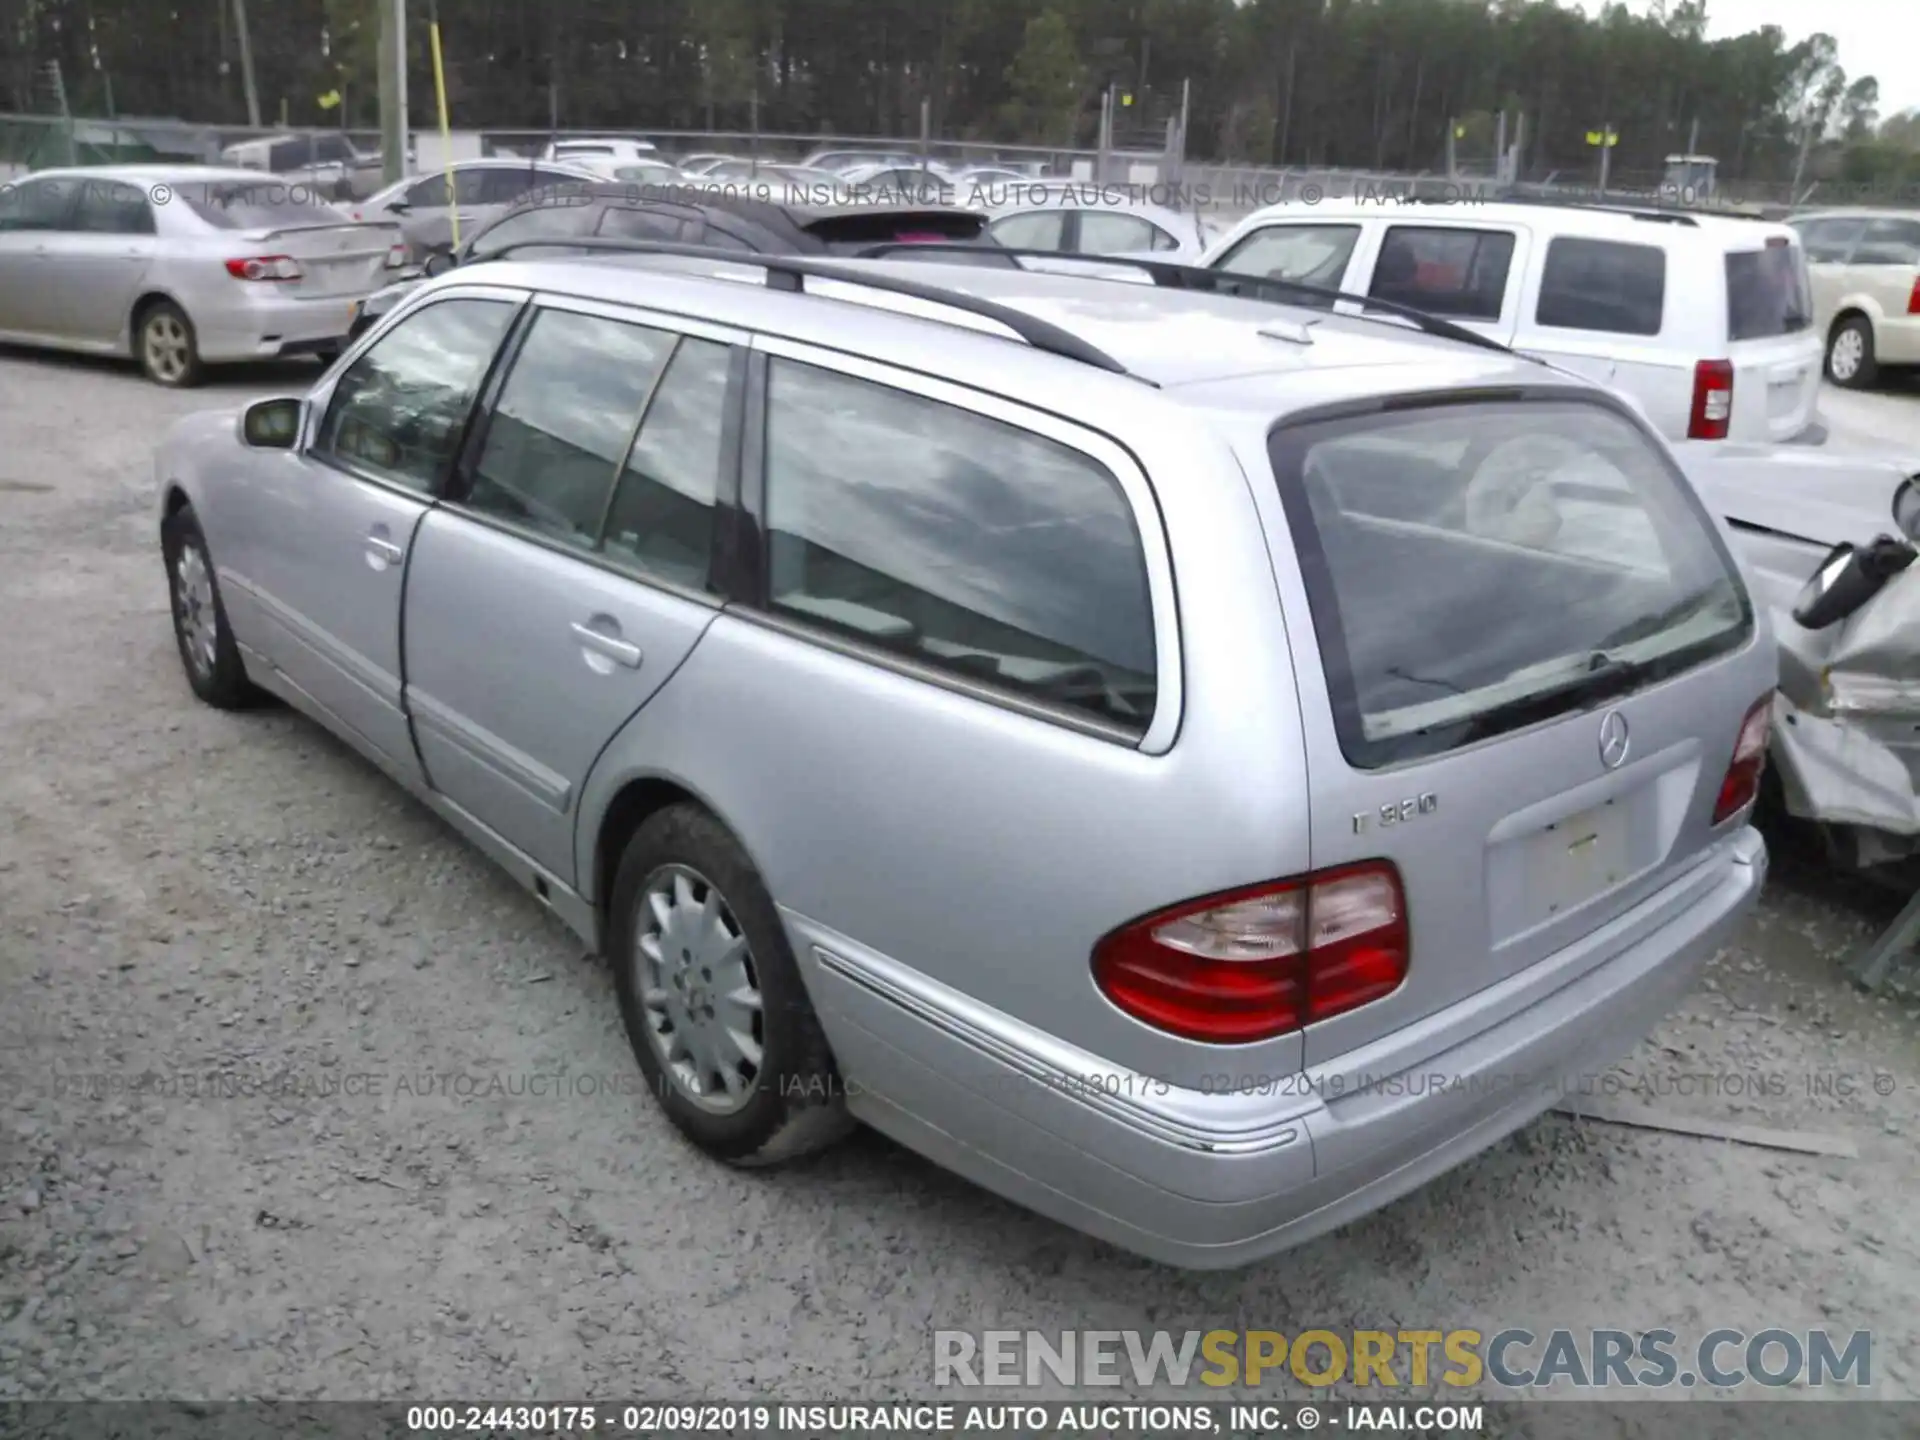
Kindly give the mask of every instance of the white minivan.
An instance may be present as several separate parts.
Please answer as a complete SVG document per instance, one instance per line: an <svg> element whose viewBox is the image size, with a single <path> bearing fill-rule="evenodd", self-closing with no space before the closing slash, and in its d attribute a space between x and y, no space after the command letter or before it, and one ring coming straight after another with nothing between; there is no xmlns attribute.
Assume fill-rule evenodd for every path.
<svg viewBox="0 0 1920 1440"><path fill-rule="evenodd" d="M1245 219L1209 250L1203 264L1229 271L1299 281L1417 307L1624 392L1671 439L1803 442L1824 437L1815 416L1824 345L1814 326L1805 259L1797 233L1782 223L1685 211L1557 204L1361 200L1272 206Z"/></svg>

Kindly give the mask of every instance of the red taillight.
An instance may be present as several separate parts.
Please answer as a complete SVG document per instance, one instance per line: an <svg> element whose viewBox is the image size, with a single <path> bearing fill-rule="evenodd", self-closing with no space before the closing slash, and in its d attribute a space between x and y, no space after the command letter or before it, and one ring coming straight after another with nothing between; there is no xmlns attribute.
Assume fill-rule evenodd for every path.
<svg viewBox="0 0 1920 1440"><path fill-rule="evenodd" d="M299 280L303 273L297 262L290 257L282 255L230 258L225 263L227 272L235 278L248 281Z"/></svg>
<svg viewBox="0 0 1920 1440"><path fill-rule="evenodd" d="M1920 315L1920 276L1916 276L1908 298L1907 307L1907 313L1911 315Z"/></svg>
<svg viewBox="0 0 1920 1440"><path fill-rule="evenodd" d="M1700 361L1696 366L1693 397L1688 432L1689 439L1714 440L1727 438L1732 407L1734 375L1732 362L1723 360Z"/></svg>
<svg viewBox="0 0 1920 1440"><path fill-rule="evenodd" d="M1094 978L1105 995L1130 1016L1165 1032L1200 1041L1235 1045L1270 1038L1373 1002L1397 990L1408 972L1409 934L1399 872L1388 862L1373 861L1209 897L1166 910L1124 926L1101 941L1093 955Z"/></svg>
<svg viewBox="0 0 1920 1440"><path fill-rule="evenodd" d="M1756 703L1745 716L1736 740L1733 756L1720 788L1713 815L1713 824L1718 825L1748 808L1756 799L1764 765L1769 733L1772 695L1770 694Z"/></svg>

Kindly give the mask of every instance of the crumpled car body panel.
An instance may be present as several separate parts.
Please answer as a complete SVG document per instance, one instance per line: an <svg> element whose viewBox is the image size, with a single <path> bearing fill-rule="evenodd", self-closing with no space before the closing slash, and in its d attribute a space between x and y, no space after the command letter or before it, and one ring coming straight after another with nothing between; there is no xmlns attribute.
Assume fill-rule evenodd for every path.
<svg viewBox="0 0 1920 1440"><path fill-rule="evenodd" d="M1675 445L1675 451L1705 500L1725 521L1757 602L1771 607L1781 654L1770 754L1790 814L1806 820L1856 830L1853 854L1862 866L1920 854L1920 560L1896 576L1859 611L1823 631L1806 631L1791 618L1798 591L1835 544L1895 534L1892 499L1901 480L1920 472L1920 460L1835 455L1790 447L1726 447L1703 443Z"/></svg>

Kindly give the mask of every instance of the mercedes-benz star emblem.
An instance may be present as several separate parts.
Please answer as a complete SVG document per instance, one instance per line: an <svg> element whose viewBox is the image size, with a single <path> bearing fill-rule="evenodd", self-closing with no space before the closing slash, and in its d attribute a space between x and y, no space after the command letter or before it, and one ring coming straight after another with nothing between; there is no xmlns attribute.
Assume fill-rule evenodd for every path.
<svg viewBox="0 0 1920 1440"><path fill-rule="evenodd" d="M1630 745L1629 727L1623 714L1617 710L1608 712L1601 721L1599 736L1600 756L1604 766L1609 770L1618 768L1627 758Z"/></svg>

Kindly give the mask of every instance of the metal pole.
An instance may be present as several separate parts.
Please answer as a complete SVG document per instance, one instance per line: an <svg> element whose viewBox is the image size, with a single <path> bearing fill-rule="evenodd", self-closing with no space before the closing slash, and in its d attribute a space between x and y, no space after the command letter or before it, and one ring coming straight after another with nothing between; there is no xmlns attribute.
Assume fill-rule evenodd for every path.
<svg viewBox="0 0 1920 1440"><path fill-rule="evenodd" d="M1095 185L1103 185L1106 181L1109 167L1108 154L1111 136L1113 91L1110 84L1102 94L1096 153L1095 172L1093 178Z"/></svg>
<svg viewBox="0 0 1920 1440"><path fill-rule="evenodd" d="M1184 186L1185 174L1185 162L1188 144L1188 131L1190 115L1191 84L1190 79L1183 79L1181 104L1179 117L1178 146L1176 154L1176 182Z"/></svg>
<svg viewBox="0 0 1920 1440"><path fill-rule="evenodd" d="M383 184L392 184L402 178L404 171L399 75L402 63L397 51L399 0L378 0L377 62L378 66L378 103Z"/></svg>
<svg viewBox="0 0 1920 1440"><path fill-rule="evenodd" d="M1504 162L1503 158L1506 152L1507 118L1506 111L1503 109L1497 112L1496 124L1494 166L1497 177Z"/></svg>
<svg viewBox="0 0 1920 1440"><path fill-rule="evenodd" d="M409 156L410 144L407 29L406 0L395 0L395 36L398 148L400 175L410 174Z"/></svg>
<svg viewBox="0 0 1920 1440"><path fill-rule="evenodd" d="M920 103L920 140L919 145L922 172L930 168L931 97L923 97Z"/></svg>
<svg viewBox="0 0 1920 1440"><path fill-rule="evenodd" d="M1445 155L1446 172L1449 180L1455 178L1457 171L1456 146L1457 117L1449 116L1447 123Z"/></svg>
<svg viewBox="0 0 1920 1440"><path fill-rule="evenodd" d="M1610 168L1610 154L1611 146L1609 142L1612 136L1611 121L1604 123L1601 131L1599 187L1600 194L1604 196L1607 190Z"/></svg>
<svg viewBox="0 0 1920 1440"><path fill-rule="evenodd" d="M1691 157L1698 154L1699 134L1700 122L1697 114L1691 122L1687 153Z"/></svg>
<svg viewBox="0 0 1920 1440"><path fill-rule="evenodd" d="M246 0L232 0L236 36L240 54L249 126L258 130L262 125L258 94L246 12Z"/></svg>

